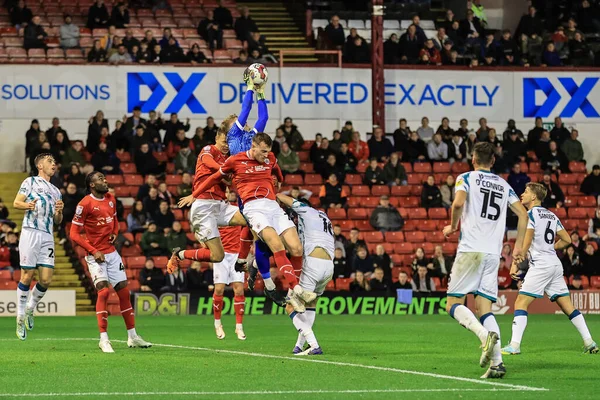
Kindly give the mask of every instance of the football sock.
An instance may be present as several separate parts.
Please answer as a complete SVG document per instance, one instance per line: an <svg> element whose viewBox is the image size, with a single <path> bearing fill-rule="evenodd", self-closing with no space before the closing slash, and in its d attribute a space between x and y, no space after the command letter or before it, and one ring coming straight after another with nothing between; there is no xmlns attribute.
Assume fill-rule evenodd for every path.
<svg viewBox="0 0 600 400"><path fill-rule="evenodd" d="M27 309L31 310L35 308L39 302L44 296L46 294L47 288L44 287L38 282L34 288L29 299L27 303Z"/></svg>
<svg viewBox="0 0 600 400"><path fill-rule="evenodd" d="M593 341L590 333L584 318L580 311L576 309L569 316L569 318L573 324L579 332L586 346L591 344Z"/></svg>
<svg viewBox="0 0 600 400"><path fill-rule="evenodd" d="M255 255L256 265L263 279L265 286L266 290L274 290L276 286L273 281L270 274L270 258L271 252L267 245L261 240L256 240L255 245Z"/></svg>
<svg viewBox="0 0 600 400"><path fill-rule="evenodd" d="M132 338L137 336L135 329L135 318L133 309L130 300L130 293L129 288L125 287L117 291L117 294L119 298L121 314L124 320L126 328L128 333L128 337L132 337Z"/></svg>
<svg viewBox="0 0 600 400"><path fill-rule="evenodd" d="M253 236L252 232L248 226L244 226L241 231L240 240L240 249L238 259L242 260L246 260L248 256L253 240Z"/></svg>
<svg viewBox="0 0 600 400"><path fill-rule="evenodd" d="M521 309L517 309L514 313L513 323L512 328L512 335L510 343L511 346L516 349L520 349L520 345L528 322L528 312Z"/></svg>
<svg viewBox="0 0 600 400"><path fill-rule="evenodd" d="M501 346L500 333L500 329L496 319L492 312L485 314L480 318L483 327L490 332L496 332L498 335L498 340L495 345L493 350L493 354L491 360L491 365L494 366L499 365L502 361Z"/></svg>
<svg viewBox="0 0 600 400"><path fill-rule="evenodd" d="M234 296L234 307L236 319L236 324L238 324L241 326L242 322L243 322L245 302L245 296L241 295L243 296Z"/></svg>
<svg viewBox="0 0 600 400"><path fill-rule="evenodd" d="M96 305L96 313L99 330L101 334L101 340L102 338L102 333L107 333L108 319L107 302L109 294L109 288L104 288L100 290L99 289L98 293ZM106 340L108 337L106 334Z"/></svg>
<svg viewBox="0 0 600 400"><path fill-rule="evenodd" d="M223 308L223 296L218 296L220 295L213 294L213 310L215 322L219 321L219 325L220 323L222 310Z"/></svg>
<svg viewBox="0 0 600 400"><path fill-rule="evenodd" d="M312 329L315 320L316 314L316 309L314 308L306 308L306 312L302 314L298 314L302 320L304 320L307 325ZM296 345L297 347L302 348L306 342L306 338L300 333L297 340Z"/></svg>
<svg viewBox="0 0 600 400"><path fill-rule="evenodd" d="M211 259L211 254L209 249L201 248L200 249L190 250L181 250L178 254L179 259L188 259L196 261L200 261L209 262Z"/></svg>
<svg viewBox="0 0 600 400"><path fill-rule="evenodd" d="M479 338L483 345L486 341L488 333L487 329L481 324L473 313L467 307L463 305L456 304L452 306L450 312L450 316L459 322L462 326L471 331Z"/></svg>
<svg viewBox="0 0 600 400"><path fill-rule="evenodd" d="M274 255L275 262L281 273L282 273L283 277L287 282L290 288L293 289L298 283L298 281L295 274L291 263L289 259L287 258L285 250L280 250L282 251L275 252Z"/></svg>
<svg viewBox="0 0 600 400"><path fill-rule="evenodd" d="M291 256L290 259L292 265L295 273L297 277L299 277L302 270L303 261L303 257L301 256Z"/></svg>
<svg viewBox="0 0 600 400"><path fill-rule="evenodd" d="M29 290L31 288L27 285L20 282L19 281L17 291L17 318L23 318L25 314L27 299L28 301Z"/></svg>
<svg viewBox="0 0 600 400"><path fill-rule="evenodd" d="M296 328L305 338L311 347L315 348L320 347L313 332L311 327L303 316L303 313L298 313L294 311L290 315L290 319L291 317L293 323Z"/></svg>

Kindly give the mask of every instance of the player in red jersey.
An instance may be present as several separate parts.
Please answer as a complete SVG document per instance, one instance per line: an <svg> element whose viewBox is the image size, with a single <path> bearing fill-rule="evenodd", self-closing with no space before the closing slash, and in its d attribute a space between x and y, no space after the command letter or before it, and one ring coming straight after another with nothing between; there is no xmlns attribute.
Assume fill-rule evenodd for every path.
<svg viewBox="0 0 600 400"><path fill-rule="evenodd" d="M192 229L198 241L205 244L206 248L190 250L173 249L173 254L167 265L167 269L169 273L178 268L181 260L188 259L217 263L224 261L225 253L218 227L225 226L246 226L246 222L238 208L225 201L226 197L226 185L223 179L204 193L197 193L197 189L203 181L219 170L229 152L226 135L223 131L219 130L216 137L216 144L205 146L198 156L193 184L193 194L182 199L179 204L191 205L189 217Z"/></svg>
<svg viewBox="0 0 600 400"><path fill-rule="evenodd" d="M213 298L213 306L216 334L218 339L225 339L225 333L221 321L221 313L223 309L223 298L225 286L231 284L234 292L234 307L236 318L236 325L235 332L239 340L246 340L242 325L245 305L244 284L245 273L242 271L237 271L235 267L240 248L240 238L242 226L230 226L219 228L225 252L225 256L223 261L213 264L214 287ZM237 204L237 194L233 191L227 192L227 201L231 204Z"/></svg>
<svg viewBox="0 0 600 400"><path fill-rule="evenodd" d="M313 301L316 297L315 293L305 291L299 286L294 270L300 271L302 267L302 246L294 224L277 203L272 174L276 176L280 184L284 180L274 155L271 151L272 139L266 133L257 133L252 140L252 148L246 152L229 157L221 167L219 171L206 178L196 190L194 195L199 195L204 193L222 180L224 176L232 174L234 183L242 200L244 207L244 213L252 230L268 245L273 254L277 266L290 286L287 300L297 312L304 312L305 308L304 304ZM286 255L286 247L290 254L290 260Z"/></svg>
<svg viewBox="0 0 600 400"><path fill-rule="evenodd" d="M121 313L124 319L127 330L128 338L127 343L129 347L138 347L147 348L153 345L145 341L136 333L134 313L130 300L130 292L127 286L127 278L122 260L113 244L119 232L119 226L116 215L115 199L109 192L105 177L102 173L95 171L86 176L86 186L90 194L84 197L77 206L70 231L70 238L89 253L86 260L91 275L98 293L96 312L100 334L99 348L106 353L114 353L107 331L108 320L107 303L109 292L109 285L112 285L119 298ZM85 232L85 237L80 234Z"/></svg>

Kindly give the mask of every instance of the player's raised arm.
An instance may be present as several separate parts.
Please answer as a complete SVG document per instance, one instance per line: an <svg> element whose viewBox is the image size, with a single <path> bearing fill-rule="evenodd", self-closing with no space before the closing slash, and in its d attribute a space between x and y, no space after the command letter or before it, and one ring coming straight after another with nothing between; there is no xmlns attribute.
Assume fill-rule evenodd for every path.
<svg viewBox="0 0 600 400"><path fill-rule="evenodd" d="M256 90L257 95L258 111L258 117L257 121L255 125L255 130L258 132L264 132L269 118L267 104L265 98L264 90L264 86Z"/></svg>
<svg viewBox="0 0 600 400"><path fill-rule="evenodd" d="M251 111L252 107L254 92L254 84L249 74L244 74L244 80L247 85L247 89L244 95L242 106L241 110L236 122L239 128L243 130L247 122L249 115Z"/></svg>

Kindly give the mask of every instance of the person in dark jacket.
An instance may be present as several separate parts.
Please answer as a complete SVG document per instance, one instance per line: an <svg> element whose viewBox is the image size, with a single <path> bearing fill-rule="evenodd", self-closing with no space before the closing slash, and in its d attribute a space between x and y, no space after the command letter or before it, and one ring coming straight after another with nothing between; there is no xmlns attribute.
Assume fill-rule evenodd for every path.
<svg viewBox="0 0 600 400"><path fill-rule="evenodd" d="M370 157L376 158L378 162L386 162L393 151L393 146L390 140L386 138L383 129L380 127L375 127L372 136L367 143L369 147L369 153Z"/></svg>
<svg viewBox="0 0 600 400"><path fill-rule="evenodd" d="M347 63L361 64L365 64L370 62L370 52L368 44L358 35L353 41L353 42L346 47L346 51L344 52L345 58Z"/></svg>
<svg viewBox="0 0 600 400"><path fill-rule="evenodd" d="M534 35L539 36L543 34L543 23L541 19L537 16L537 9L533 6L529 6L528 10L528 14L522 16L516 30L515 37L519 38L523 35L530 37Z"/></svg>
<svg viewBox="0 0 600 400"><path fill-rule="evenodd" d="M89 8L88 15L87 27L92 30L98 28L107 28L109 24L109 14L107 9L104 4L104 0L96 0L96 2Z"/></svg>
<svg viewBox="0 0 600 400"><path fill-rule="evenodd" d="M241 12L241 16L236 19L234 27L236 34L237 39L243 41L247 41L251 32L258 32L259 30L255 22L250 15L248 7L242 7Z"/></svg>
<svg viewBox="0 0 600 400"><path fill-rule="evenodd" d="M411 135L411 130L407 125L407 121L404 117L399 120L399 128L395 130L393 134L395 151L400 152L404 151L409 140Z"/></svg>
<svg viewBox="0 0 600 400"><path fill-rule="evenodd" d="M527 139L527 144L528 150L535 150L545 128L543 126L543 121L541 117L535 117L535 127L528 132Z"/></svg>
<svg viewBox="0 0 600 400"><path fill-rule="evenodd" d="M554 140L549 143L549 151L542 155L541 160L541 166L545 169L549 169L555 173L561 173L569 172L569 163L566 157L563 152L559 149L557 144Z"/></svg>
<svg viewBox="0 0 600 400"><path fill-rule="evenodd" d="M30 23L25 27L24 34L24 43L23 47L27 50L32 49L44 49L47 47L45 41L48 36L45 30L41 25L41 18L37 15L32 18Z"/></svg>
<svg viewBox="0 0 600 400"><path fill-rule="evenodd" d="M153 259L149 256L146 261L143 269L141 270L139 275L140 289L143 292L160 292L163 287L165 283L165 277L163 272L160 268L156 268Z"/></svg>
<svg viewBox="0 0 600 400"><path fill-rule="evenodd" d="M137 172L143 175L152 174L160 174L164 173L166 166L158 161L150 151L148 143L143 143L140 147L136 152L134 158L136 166Z"/></svg>
<svg viewBox="0 0 600 400"><path fill-rule="evenodd" d="M401 163L398 153L393 152L390 156L389 161L384 165L383 172L383 178L387 184L391 186L402 185L406 185L408 177L406 171L404 167Z"/></svg>
<svg viewBox="0 0 600 400"><path fill-rule="evenodd" d="M365 172L364 179L364 183L369 186L378 185L383 185L386 183L384 177L383 171L378 165L376 158L371 158L369 165Z"/></svg>
<svg viewBox="0 0 600 400"><path fill-rule="evenodd" d="M197 64L210 63L211 61L207 59L205 55L200 49L199 45L196 43L194 43L191 48L188 52L186 56L188 62L192 64Z"/></svg>
<svg viewBox="0 0 600 400"><path fill-rule="evenodd" d="M163 124L163 128L166 130L165 135L163 141L164 146L167 147L172 141L176 140L177 132L182 129L184 132L188 132L190 128L190 120L191 119L187 118L185 124L178 119L178 113L171 113L170 119ZM207 132L207 128L205 128L205 136Z"/></svg>
<svg viewBox="0 0 600 400"><path fill-rule="evenodd" d="M333 264L334 262L334 278L349 278L352 272L351 267L347 261L346 257L344 256L344 252L342 248L336 247L334 254Z"/></svg>
<svg viewBox="0 0 600 400"><path fill-rule="evenodd" d="M339 22L340 20L337 15L332 15L330 22L325 29L324 32L328 39L334 47L341 50L344 45L346 38L345 39L344 29Z"/></svg>
<svg viewBox="0 0 600 400"><path fill-rule="evenodd" d="M373 259L369 255L367 248L364 246L359 246L356 251L356 255L353 261L353 271L358 272L362 272L368 278L374 270L374 266Z"/></svg>
<svg viewBox="0 0 600 400"><path fill-rule="evenodd" d="M505 154L505 158L506 162L513 164L517 162L521 162L526 160L527 154L527 149L526 144L519 138L517 130L510 130L508 137L503 143L504 150Z"/></svg>
<svg viewBox="0 0 600 400"><path fill-rule="evenodd" d="M573 66L589 66L591 63L590 48L581 32L576 32L574 38L568 42L569 50L569 58Z"/></svg>
<svg viewBox="0 0 600 400"><path fill-rule="evenodd" d="M417 33L417 29L415 25L412 25L408 27L406 32L399 39L401 63L408 64L417 64L419 58L419 54L423 44L419 39Z"/></svg>
<svg viewBox="0 0 600 400"><path fill-rule="evenodd" d="M326 177L330 176L327 174L328 170L327 160L330 155L334 155L334 153L329 147L329 140L326 138L322 138L319 148L311 149L311 160L314 164L314 171Z"/></svg>
<svg viewBox="0 0 600 400"><path fill-rule="evenodd" d="M32 119L29 130L25 133L26 143L26 155L29 156L31 155L38 145L40 133L42 133L39 125L39 121L36 119Z"/></svg>
<svg viewBox="0 0 600 400"><path fill-rule="evenodd" d="M111 24L115 26L118 29L123 29L128 27L130 23L130 19L129 10L124 2L120 2L115 6L113 7L111 15Z"/></svg>
<svg viewBox="0 0 600 400"><path fill-rule="evenodd" d="M571 133L564 125L560 117L555 117L554 122L555 126L553 128L550 132L551 140L555 141L559 147L568 139L571 137Z"/></svg>
<svg viewBox="0 0 600 400"><path fill-rule="evenodd" d="M384 64L400 64L400 46L399 39L397 34L394 33L390 35L388 40L384 42Z"/></svg>
<svg viewBox="0 0 600 400"><path fill-rule="evenodd" d="M319 195L321 206L326 209L329 208L341 208L345 206L347 202L348 194L341 184L338 180L336 174L331 174L327 182L321 187Z"/></svg>
<svg viewBox="0 0 600 400"><path fill-rule="evenodd" d="M112 151L108 150L106 141L102 140L98 146L98 150L92 157L91 162L95 169L93 170L100 171L106 175L111 174L120 174L121 172L119 168L120 165L120 161Z"/></svg>
<svg viewBox="0 0 600 400"><path fill-rule="evenodd" d="M233 27L233 18L230 10L222 5L222 0L217 0L218 7L214 9L214 18L217 23L224 29L229 29Z"/></svg>
<svg viewBox="0 0 600 400"><path fill-rule="evenodd" d="M373 211L370 218L370 222L374 229L382 232L395 231L400 231L404 225L404 221L397 209L390 204L389 197L386 195L382 195L378 206Z"/></svg>
<svg viewBox="0 0 600 400"><path fill-rule="evenodd" d="M197 31L200 36L207 42L211 50L223 48L223 29L215 19L213 10L209 9L207 12L207 17L200 22Z"/></svg>
<svg viewBox="0 0 600 400"><path fill-rule="evenodd" d="M369 282L372 291L383 292L387 292L388 288L388 283L384 276L384 272L382 268L376 267L373 273Z"/></svg>
<svg viewBox="0 0 600 400"><path fill-rule="evenodd" d="M351 283L349 288L350 292L355 293L367 292L370 291L370 287L369 283L367 279L365 279L365 274L361 271L356 271L354 281Z"/></svg>
<svg viewBox="0 0 600 400"><path fill-rule="evenodd" d="M10 21L13 26L18 30L22 27L26 27L31 21L33 17L32 11L27 6L23 0L19 0L16 5L9 9L10 15Z"/></svg>
<svg viewBox="0 0 600 400"><path fill-rule="evenodd" d="M345 173L356 173L356 168L358 161L354 155L349 151L349 145L343 142L340 146L340 152L336 156L338 164L342 168Z"/></svg>
<svg viewBox="0 0 600 400"><path fill-rule="evenodd" d="M600 195L600 165L594 165L590 174L585 177L580 187L581 192L587 195L591 195L596 196Z"/></svg>
<svg viewBox="0 0 600 400"><path fill-rule="evenodd" d="M427 209L432 208L439 207L443 207L442 196L439 188L435 184L435 179L433 175L429 175L425 183L424 183L421 195L421 206Z"/></svg>
<svg viewBox="0 0 600 400"><path fill-rule="evenodd" d="M102 47L100 39L94 40L92 49L88 52L87 57L87 61L90 63L104 63L108 61L107 51Z"/></svg>
<svg viewBox="0 0 600 400"><path fill-rule="evenodd" d="M400 271L398 274L398 281L396 282L392 285L392 289L396 290L399 289L411 289L412 291L412 286L409 280L409 278L408 274L404 271Z"/></svg>
<svg viewBox="0 0 600 400"><path fill-rule="evenodd" d="M152 215L152 220L156 223L157 227L160 231L168 231L172 226L175 219L174 215L171 211L169 207L169 203L164 200L160 200L159 210Z"/></svg>
<svg viewBox="0 0 600 400"><path fill-rule="evenodd" d="M300 151L304 142L303 136L299 131L297 126L293 122L292 118L286 117L283 124L277 129L281 129L284 131L284 135L290 147L294 151Z"/></svg>
<svg viewBox="0 0 600 400"><path fill-rule="evenodd" d="M541 183L545 186L547 190L547 194L543 202L542 201L542 206L546 208L551 208L562 207L564 204L565 197L563 192L559 185L551 179L551 174L549 171L545 171Z"/></svg>
<svg viewBox="0 0 600 400"><path fill-rule="evenodd" d="M325 166L324 173L320 175L322 176L324 180L327 180L331 174L335 174L338 180L342 184L344 184L346 174L342 167L337 163L337 159L335 154L332 153L328 155ZM299 173L303 171L297 171L294 173Z"/></svg>
<svg viewBox="0 0 600 400"><path fill-rule="evenodd" d="M443 249L441 245L436 245L434 250L434 254L427 266L430 275L434 277L443 278L449 275L451 271L453 263L453 258L449 256L445 256L443 253Z"/></svg>
<svg viewBox="0 0 600 400"><path fill-rule="evenodd" d="M403 153L403 161L410 162L423 161L427 161L427 147L424 141L421 139L416 131L412 131L411 134L410 139L407 143Z"/></svg>
<svg viewBox="0 0 600 400"><path fill-rule="evenodd" d="M215 142L216 135L218 130L218 126L214 123L214 118L210 116L206 119L207 124L204 128L204 132L206 139L210 141L209 142L214 144Z"/></svg>
<svg viewBox="0 0 600 400"><path fill-rule="evenodd" d="M202 266L200 262L194 261L191 266L186 273L187 289L191 291L204 291L208 290L210 285L212 285L212 280L209 280L209 275L202 270Z"/></svg>
<svg viewBox="0 0 600 400"><path fill-rule="evenodd" d="M430 275L426 266L419 266L416 273L413 277L411 283L413 291L420 292L429 292L436 291L436 287L434 282Z"/></svg>
<svg viewBox="0 0 600 400"><path fill-rule="evenodd" d="M175 38L171 36L168 40L168 44L162 47L159 55L161 63L178 63L186 61L183 51L177 43Z"/></svg>
<svg viewBox="0 0 600 400"><path fill-rule="evenodd" d="M521 172L521 165L519 162L515 162L509 175L507 179L507 183L511 186L517 195L518 197L524 192L526 184L530 182L531 180L527 174Z"/></svg>

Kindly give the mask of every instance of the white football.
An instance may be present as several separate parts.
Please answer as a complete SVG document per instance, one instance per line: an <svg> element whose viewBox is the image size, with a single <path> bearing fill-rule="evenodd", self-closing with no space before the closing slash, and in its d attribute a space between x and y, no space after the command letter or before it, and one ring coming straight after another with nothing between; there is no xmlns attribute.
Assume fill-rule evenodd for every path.
<svg viewBox="0 0 600 400"><path fill-rule="evenodd" d="M255 63L247 67L246 71L250 76L254 84L255 88L260 88L266 84L268 80L268 70L263 64L259 63Z"/></svg>

